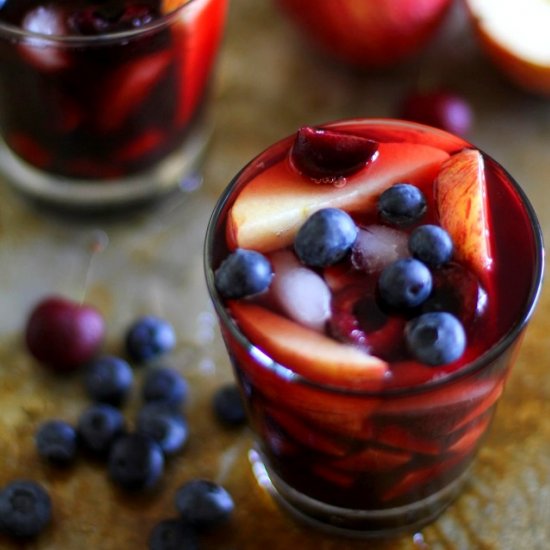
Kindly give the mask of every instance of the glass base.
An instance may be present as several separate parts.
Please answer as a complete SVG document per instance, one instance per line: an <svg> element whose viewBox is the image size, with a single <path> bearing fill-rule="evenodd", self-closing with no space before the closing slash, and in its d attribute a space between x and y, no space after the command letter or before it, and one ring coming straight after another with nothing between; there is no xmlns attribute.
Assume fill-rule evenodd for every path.
<svg viewBox="0 0 550 550"><path fill-rule="evenodd" d="M41 171L17 157L4 142L0 139L0 168L3 174L16 190L21 192L27 197L49 206L69 210L74 209L96 211L144 204L153 199L161 197L178 188L185 188L185 182L188 177L194 177L201 162L212 133L212 126L201 119L191 130L182 145L150 169L124 178L104 180L74 179Z"/></svg>
<svg viewBox="0 0 550 550"><path fill-rule="evenodd" d="M361 510L336 507L310 497L294 489L284 482L270 467L264 456L254 448L248 452L254 475L259 485L270 493L279 505L295 518L308 526L328 532L335 535L353 538L383 538L413 532L435 520L458 495L469 473L468 469L448 485L430 496L411 504L394 508L379 510Z"/></svg>

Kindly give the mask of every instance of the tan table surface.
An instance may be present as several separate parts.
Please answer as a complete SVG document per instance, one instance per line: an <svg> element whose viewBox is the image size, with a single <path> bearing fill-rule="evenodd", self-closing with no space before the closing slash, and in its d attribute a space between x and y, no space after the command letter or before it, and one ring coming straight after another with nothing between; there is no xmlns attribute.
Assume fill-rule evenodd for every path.
<svg viewBox="0 0 550 550"><path fill-rule="evenodd" d="M254 483L247 464L248 432L220 428L210 413L210 398L217 387L232 377L215 323L203 280L202 241L209 214L222 188L243 164L271 142L295 131L298 126L354 116L392 116L402 93L417 82L445 82L468 96L478 117L469 139L504 164L524 187L537 210L547 241L550 228L550 153L550 101L531 97L508 86L480 54L458 9L434 45L416 59L395 69L363 76L351 75L311 54L269 1L240 0L232 2L229 23L215 81L214 110L216 129L204 170L204 185L194 193L145 212L109 220L70 220L36 210L5 186L0 189L0 429L0 485L15 477L36 478L52 492L55 522L39 539L22 547L33 550L146 548L147 535L156 522L175 515L173 499L176 488L187 479L200 476L222 482L233 495L237 507L230 524L203 540L203 548L219 550L282 549L324 550L361 548L406 550L542 550L550 547L550 295L545 289L514 371L499 406L495 422L461 497L433 524L420 533L380 543L339 540L302 528L282 514ZM36 456L31 438L38 422L56 416L73 421L86 403L79 376L55 377L38 367L24 351L20 334L30 307L42 296L56 292L93 303L104 313L108 324L107 352L118 353L126 327L138 315L151 312L173 321L179 336L177 348L166 361L186 375L192 387L187 411L192 432L187 450L169 463L161 488L151 496L126 498L108 483L103 467L85 460L61 474L44 466ZM91 256L89 243L99 236L109 241L104 250ZM0 548L20 548L1 537ZM139 399L135 398L126 409L129 418Z"/></svg>

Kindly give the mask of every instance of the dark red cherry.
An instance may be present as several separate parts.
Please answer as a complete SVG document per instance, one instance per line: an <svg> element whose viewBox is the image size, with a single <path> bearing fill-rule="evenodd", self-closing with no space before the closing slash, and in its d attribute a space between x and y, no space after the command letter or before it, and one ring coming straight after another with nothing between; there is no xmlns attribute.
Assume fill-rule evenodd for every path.
<svg viewBox="0 0 550 550"><path fill-rule="evenodd" d="M46 298L36 305L31 312L26 325L25 334L25 340L28 350L40 363L54 370L65 371L74 370L88 362L96 355L104 339L105 329L104 319L98 310L88 305L78 303L59 296L52 296Z"/></svg>
<svg viewBox="0 0 550 550"><path fill-rule="evenodd" d="M429 125L460 136L467 134L472 126L473 118L473 110L467 101L457 93L447 90L431 90L426 92L416 91L409 94L403 99L399 109L399 117L404 119Z"/></svg>
<svg viewBox="0 0 550 550"><path fill-rule="evenodd" d="M378 149L378 143L363 137L331 130L309 127L302 127L297 133L291 152L291 160L295 168L305 175L315 179L326 180L332 180L336 178L349 175L361 169L374 159Z"/></svg>
<svg viewBox="0 0 550 550"><path fill-rule="evenodd" d="M433 288L431 296L422 306L422 311L448 311L460 319L466 330L470 329L475 320L486 312L488 296L486 292L482 287L476 275L467 268L456 262L451 262L433 271L432 277L433 283Z"/></svg>
<svg viewBox="0 0 550 550"><path fill-rule="evenodd" d="M370 353L387 360L396 359L404 352L403 339L405 319L397 315L389 315L379 307L374 289L369 289L362 285L354 285L343 288L334 294L331 305L331 317L329 321L329 332L335 338L341 341L351 343L363 348Z"/></svg>

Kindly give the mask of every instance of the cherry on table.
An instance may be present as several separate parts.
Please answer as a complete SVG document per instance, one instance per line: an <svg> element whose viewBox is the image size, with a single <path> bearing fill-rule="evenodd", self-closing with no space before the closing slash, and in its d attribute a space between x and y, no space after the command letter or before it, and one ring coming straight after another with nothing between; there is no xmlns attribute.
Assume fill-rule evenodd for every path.
<svg viewBox="0 0 550 550"><path fill-rule="evenodd" d="M97 309L89 305L76 302L60 296L49 296L40 301L32 310L28 318L25 329L25 343L32 356L42 364L54 370L63 371L70 371L78 368L91 360L97 353L103 341L105 333L105 323L102 315Z"/></svg>
<svg viewBox="0 0 550 550"><path fill-rule="evenodd" d="M471 128L473 121L473 111L468 101L459 94L453 91L444 89L409 92L399 105L399 117L405 119L435 127L460 136L467 134Z"/></svg>

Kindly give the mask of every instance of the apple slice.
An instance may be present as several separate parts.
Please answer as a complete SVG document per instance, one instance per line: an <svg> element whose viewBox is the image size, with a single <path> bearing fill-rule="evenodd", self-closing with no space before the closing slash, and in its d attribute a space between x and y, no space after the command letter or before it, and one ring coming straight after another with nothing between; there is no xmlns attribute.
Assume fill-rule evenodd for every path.
<svg viewBox="0 0 550 550"><path fill-rule="evenodd" d="M311 329L299 325L260 306L242 301L229 301L228 308L245 335L262 351L275 361L299 374L317 382L355 389L377 389L382 386L384 377L389 367L387 363L350 345L340 343Z"/></svg>
<svg viewBox="0 0 550 550"><path fill-rule="evenodd" d="M328 435L311 426L304 422L294 414L275 407L267 407L266 412L268 416L275 425L292 438L300 445L307 447L323 454L338 457L345 456L349 451L349 444L343 444L337 441Z"/></svg>
<svg viewBox="0 0 550 550"><path fill-rule="evenodd" d="M502 74L517 86L530 92L545 95L550 95L550 43L547 38L550 21L550 5L547 0L524 0L520 3L516 0L467 0L466 4L481 48Z"/></svg>
<svg viewBox="0 0 550 550"><path fill-rule="evenodd" d="M393 449L388 449L373 446L364 448L354 453L331 462L332 467L342 470L360 472L366 471L372 474L379 472L387 472L401 467L411 461L413 455L409 452Z"/></svg>
<svg viewBox="0 0 550 550"><path fill-rule="evenodd" d="M472 149L465 149L450 158L442 167L436 180L435 191L437 207L441 226L451 235L455 248L455 258L470 267L484 284L488 284L488 274L493 270L493 254L491 240L490 222L483 157L479 151Z"/></svg>
<svg viewBox="0 0 550 550"><path fill-rule="evenodd" d="M370 163L363 169L344 180L344 185L323 185L301 175L293 169L288 161L277 163L260 174L245 187L238 196L229 214L227 226L227 239L230 247L251 248L265 253L291 244L298 229L313 212L325 207L341 208L351 213L365 211L374 207L378 196L387 188L396 183L406 181L422 187L431 184L443 162L450 157L448 153L434 147L417 144L397 143L380 143L378 158Z"/></svg>

